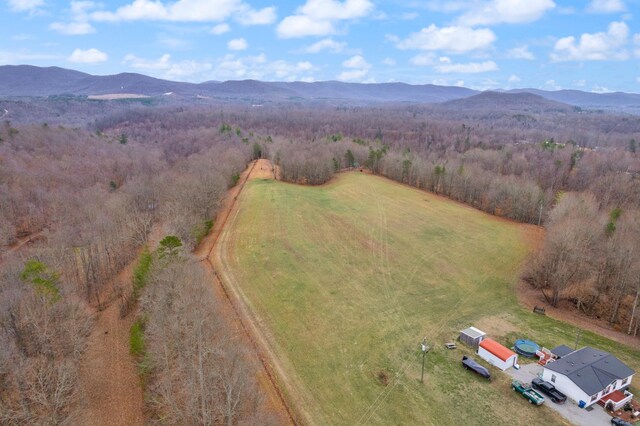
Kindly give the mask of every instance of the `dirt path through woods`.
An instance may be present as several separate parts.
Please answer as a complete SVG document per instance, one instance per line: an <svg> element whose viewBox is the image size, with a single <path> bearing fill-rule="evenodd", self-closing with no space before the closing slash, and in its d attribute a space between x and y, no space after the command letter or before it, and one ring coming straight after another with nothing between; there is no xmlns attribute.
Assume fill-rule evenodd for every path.
<svg viewBox="0 0 640 426"><path fill-rule="evenodd" d="M135 426L145 424L143 392L135 361L129 352L129 336L130 328L136 318L136 310L132 311L124 318L120 318L120 305L117 298L113 298L107 307L97 315L95 326L88 340L88 344L79 372L78 387L80 398L73 424L97 426ZM138 256L117 275L109 287L113 290L117 286L127 287L131 285L133 270L138 261ZM148 244L151 247L155 247L162 236L162 228L158 226L153 228Z"/></svg>

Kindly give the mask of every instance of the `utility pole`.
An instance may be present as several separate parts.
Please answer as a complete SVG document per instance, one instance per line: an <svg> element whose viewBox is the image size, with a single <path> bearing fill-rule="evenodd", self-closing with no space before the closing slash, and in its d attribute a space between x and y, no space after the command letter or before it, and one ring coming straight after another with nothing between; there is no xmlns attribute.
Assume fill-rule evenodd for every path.
<svg viewBox="0 0 640 426"><path fill-rule="evenodd" d="M422 365L421 382L424 383L424 371L425 359L426 355L429 350L429 348L426 341L426 337L424 337L422 342L421 344L422 354L423 352L422 361Z"/></svg>

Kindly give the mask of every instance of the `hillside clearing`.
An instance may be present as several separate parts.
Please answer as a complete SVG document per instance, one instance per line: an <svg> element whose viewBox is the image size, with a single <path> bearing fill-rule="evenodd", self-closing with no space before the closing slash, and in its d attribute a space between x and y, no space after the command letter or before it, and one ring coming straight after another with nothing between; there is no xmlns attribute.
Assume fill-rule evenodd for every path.
<svg viewBox="0 0 640 426"><path fill-rule="evenodd" d="M507 222L453 202L376 177L355 173L339 175L331 184L318 187L303 187L265 179L250 181L242 194L237 214L225 232L224 258L245 302L256 316L291 379L289 393L310 415L313 424L401 423L444 424L460 418L460 407L473 414L474 423L523 424L534 420L561 425L562 420L549 410L525 406L520 399L511 395L507 377L493 370L496 380L489 384L463 371L459 365L461 356L472 352L464 347L448 352L442 344L456 338L458 330L472 324L484 328L496 339L510 346L517 337L530 337L546 345L574 342L575 328L556 321L525 312L518 307L513 288L531 243L539 237L539 229ZM586 332L580 341L611 351L637 369L638 353ZM433 348L427 357L425 384L420 385L420 342L425 335Z"/></svg>

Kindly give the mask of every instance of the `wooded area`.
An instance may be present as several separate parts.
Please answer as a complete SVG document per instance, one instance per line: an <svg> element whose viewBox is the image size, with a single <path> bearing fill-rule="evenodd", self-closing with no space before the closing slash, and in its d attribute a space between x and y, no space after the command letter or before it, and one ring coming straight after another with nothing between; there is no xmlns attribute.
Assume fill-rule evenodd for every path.
<svg viewBox="0 0 640 426"><path fill-rule="evenodd" d="M183 242L185 256L209 230L222 195L232 185L251 158L270 157L279 168L279 178L295 183L322 184L342 169L361 168L516 221L544 225L548 231L544 245L533 258L524 278L543 291L553 305L568 303L590 316L604 319L629 334L637 335L640 319L640 157L635 148L640 137L640 117L593 112L497 111L446 111L424 106L394 106L363 108L277 105L254 108L242 105L211 105L182 107L123 105L96 109L100 116L85 116L79 129L43 123L13 124L7 120L0 124L0 249L2 272L0 279L0 423L58 423L70 418L78 366L91 329L93 313L114 299L130 297L133 288L113 281L118 272L133 260L156 223ZM147 384L150 411L174 424L187 417L195 423L248 421L263 414L250 378L241 375L242 354L216 321L214 301L201 297L203 278L184 260L153 271L139 303L146 314L145 334L152 363ZM46 101L33 101L42 115L56 110ZM204 392L204 383L219 382L221 387ZM239 385L248 396L239 398ZM15 248L29 238L35 242Z"/></svg>

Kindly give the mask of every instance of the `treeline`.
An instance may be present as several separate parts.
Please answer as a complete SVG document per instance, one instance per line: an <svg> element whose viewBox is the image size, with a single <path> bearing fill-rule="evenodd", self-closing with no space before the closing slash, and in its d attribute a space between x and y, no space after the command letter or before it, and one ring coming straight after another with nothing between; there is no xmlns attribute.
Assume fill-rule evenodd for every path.
<svg viewBox="0 0 640 426"><path fill-rule="evenodd" d="M40 261L32 260L19 268L17 264L3 264L0 276L0 424L62 424L72 415L71 407L77 396L77 383L78 369L92 325L92 318L83 303L75 299L69 285L53 270Z"/></svg>
<svg viewBox="0 0 640 426"><path fill-rule="evenodd" d="M142 349L138 355L141 363L151 422L174 425L187 424L279 424L280 420L269 411L253 374L256 368L249 363L246 351L250 351L239 341L235 332L221 317L221 312L210 284L211 278L205 275L205 270L176 244L170 250L161 242L160 247L153 257L153 263L141 302Z"/></svg>
<svg viewBox="0 0 640 426"><path fill-rule="evenodd" d="M153 225L178 236L189 251L209 231L222 195L235 181L253 154L252 147L233 134L192 129L183 145L184 134L168 129L156 140L121 123L117 128L98 132L39 124L20 126L6 121L0 125L0 344L0 424L57 424L71 421L78 390L78 371L96 311L120 298L129 302L133 290L132 283L120 283L115 278L119 271L134 259L139 248L145 244Z"/></svg>
<svg viewBox="0 0 640 426"><path fill-rule="evenodd" d="M593 194L585 193L562 193L558 195L558 202L550 213L544 246L533 258L525 274L525 279L541 290L550 304L556 307L564 300L586 314L605 320L631 335L637 336L640 326L640 240L640 209L603 208Z"/></svg>

